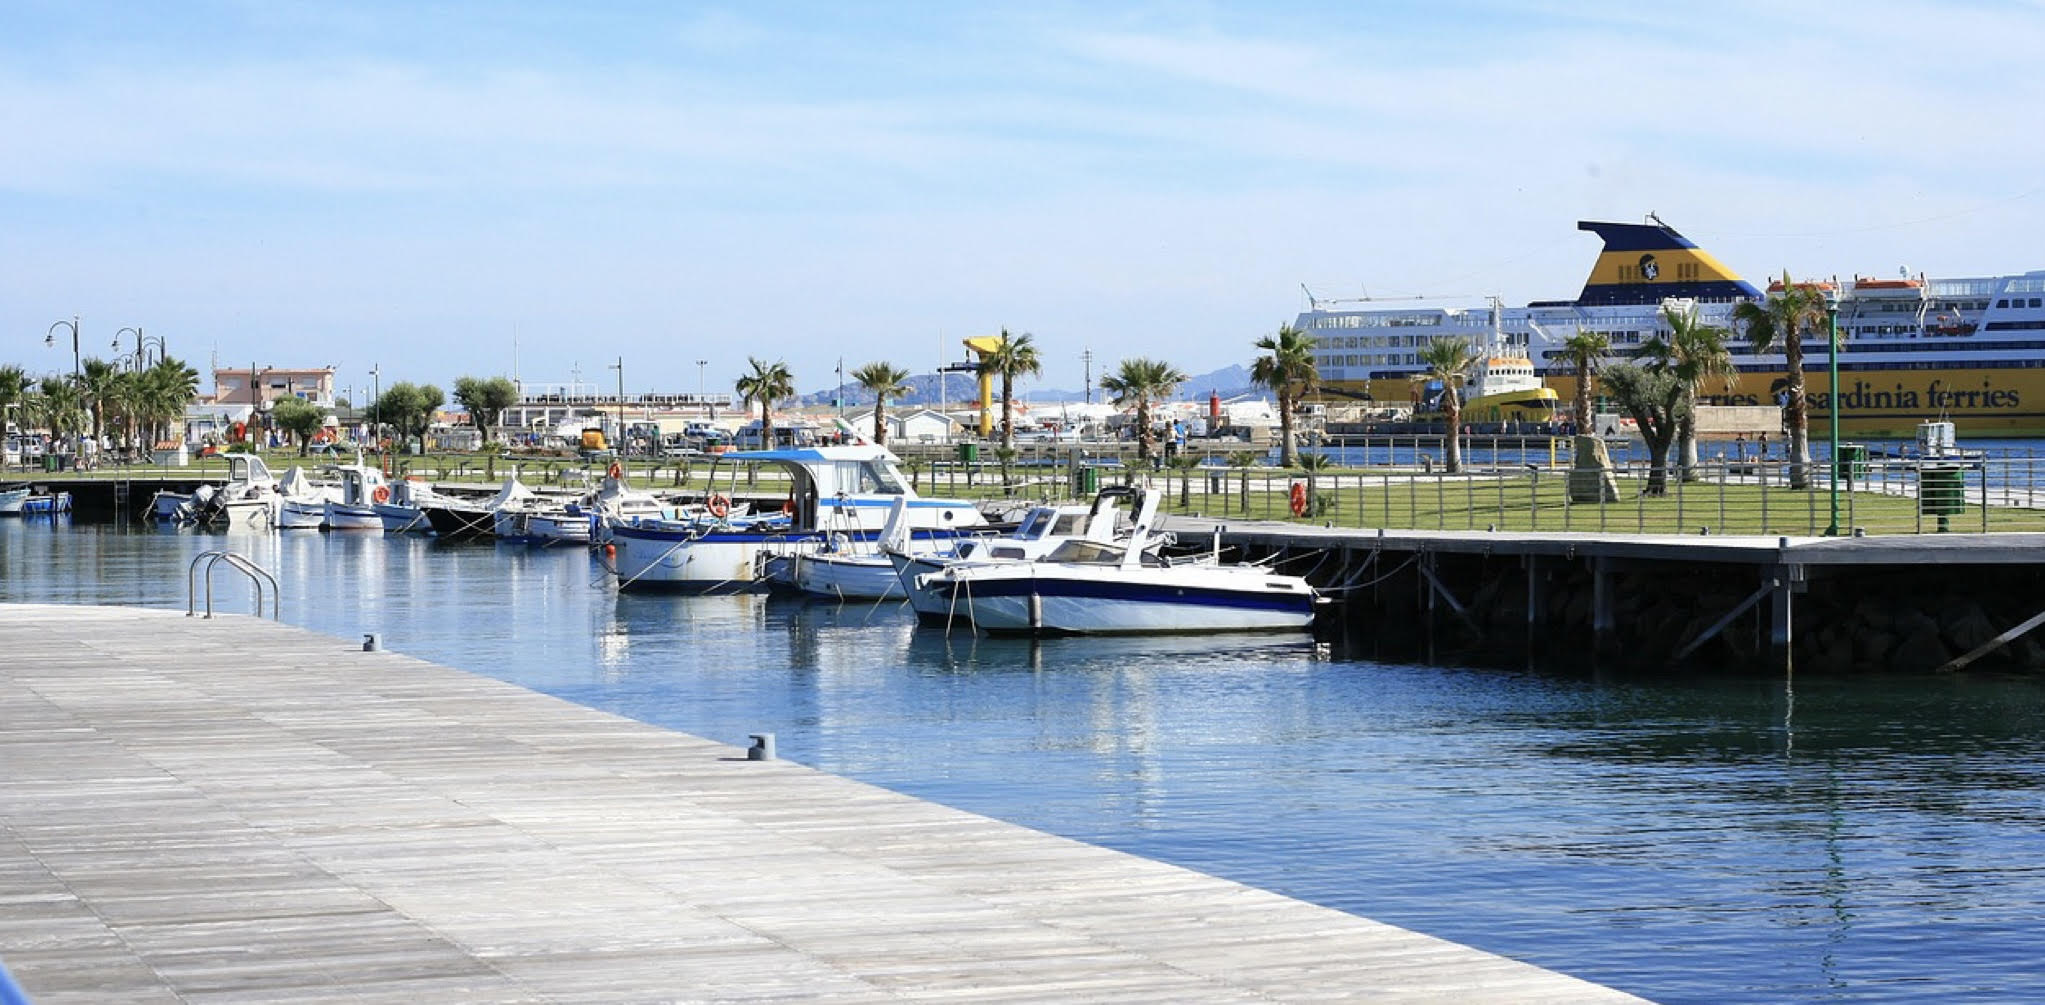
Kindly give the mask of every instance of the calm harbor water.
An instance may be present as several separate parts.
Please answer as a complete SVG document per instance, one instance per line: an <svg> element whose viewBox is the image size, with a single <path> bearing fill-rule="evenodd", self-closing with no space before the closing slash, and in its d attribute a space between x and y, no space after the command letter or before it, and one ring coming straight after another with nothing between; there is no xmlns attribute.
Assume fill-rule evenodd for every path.
<svg viewBox="0 0 2045 1005"><path fill-rule="evenodd" d="M1386 664L1300 638L993 641L917 628L905 608L826 605L771 597L619 597L585 553L316 532L223 535L0 520L0 600L184 607L186 565L207 548L235 548L279 574L284 620L359 644L361 632L381 632L386 647L664 726L742 745L750 732L774 731L783 757L963 808L1243 881L1672 1002L2041 1000L2045 991L2045 681L1982 676L1844 679ZM249 592L222 569L215 604L246 613Z"/></svg>

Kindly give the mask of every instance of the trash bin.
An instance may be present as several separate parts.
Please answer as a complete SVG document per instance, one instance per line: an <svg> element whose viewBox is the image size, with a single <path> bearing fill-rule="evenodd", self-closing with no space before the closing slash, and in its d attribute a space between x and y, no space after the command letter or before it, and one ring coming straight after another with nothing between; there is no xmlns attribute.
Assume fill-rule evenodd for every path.
<svg viewBox="0 0 2045 1005"><path fill-rule="evenodd" d="M1226 492L1226 475L1219 472L1210 472L1207 476L1207 490L1209 494L1222 494Z"/></svg>
<svg viewBox="0 0 2045 1005"><path fill-rule="evenodd" d="M1836 476L1842 480L1855 481L1865 481L1867 476L1869 453L1866 445L1853 443L1840 443L1834 462Z"/></svg>
<svg viewBox="0 0 2045 1005"><path fill-rule="evenodd" d="M46 453L43 457L43 470L46 472L55 472L59 470L59 455L52 453Z"/></svg>
<svg viewBox="0 0 2045 1005"><path fill-rule="evenodd" d="M1965 508L1965 478L1963 468L1948 465L1934 466L1927 465L1919 468L1919 515L1933 515L1943 517L1962 513Z"/></svg>
<svg viewBox="0 0 2045 1005"><path fill-rule="evenodd" d="M979 458L979 444L971 442L962 442L957 445L957 459L963 462L977 462Z"/></svg>
<svg viewBox="0 0 2045 1005"><path fill-rule="evenodd" d="M1084 466L1079 468L1074 472L1075 494L1084 497L1098 494L1100 469L1095 467Z"/></svg>

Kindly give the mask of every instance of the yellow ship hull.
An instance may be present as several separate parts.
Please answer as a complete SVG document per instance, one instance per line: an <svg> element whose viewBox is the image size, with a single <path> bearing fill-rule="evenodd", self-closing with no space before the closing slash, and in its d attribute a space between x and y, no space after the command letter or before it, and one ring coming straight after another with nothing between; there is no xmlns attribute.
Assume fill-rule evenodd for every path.
<svg viewBox="0 0 2045 1005"><path fill-rule="evenodd" d="M1946 367L1917 370L1855 370L1842 366L1840 377L1840 426L1843 437L1912 440L1920 423L1935 420L1953 421L1961 438L2045 437L2045 368ZM1730 392L1702 396L1703 403L1718 405L1764 405L1777 403L1783 372L1741 372ZM1809 425L1814 435L1822 435L1829 425L1833 396L1827 371L1821 366L1806 369L1804 381L1810 401ZM1410 384L1405 378L1328 382L1344 391L1367 393L1379 401L1407 400ZM1563 403L1574 399L1574 376L1549 376L1543 381ZM1464 414L1467 423L1501 421L1475 416L1467 405ZM1526 416L1520 421L1545 422L1547 417Z"/></svg>

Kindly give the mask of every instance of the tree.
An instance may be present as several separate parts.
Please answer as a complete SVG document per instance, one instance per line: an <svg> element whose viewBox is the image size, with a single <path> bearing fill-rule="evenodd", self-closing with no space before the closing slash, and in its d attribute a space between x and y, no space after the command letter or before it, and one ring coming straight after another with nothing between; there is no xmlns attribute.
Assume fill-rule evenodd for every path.
<svg viewBox="0 0 2045 1005"><path fill-rule="evenodd" d="M518 402L517 388L510 379L502 376L483 378L464 376L455 380L453 398L469 413L472 423L483 433L485 440L495 440L492 430L499 426L503 411Z"/></svg>
<svg viewBox="0 0 2045 1005"><path fill-rule="evenodd" d="M1765 353L1779 347L1786 359L1784 415L1790 432L1790 488L1808 489L1810 457L1807 405L1803 376L1803 339L1808 332L1829 331L1828 318L1829 305L1826 293L1815 284L1796 284L1785 270L1778 290L1770 292L1763 302L1744 301L1735 306L1733 316L1735 327L1747 337L1754 352Z"/></svg>
<svg viewBox="0 0 2045 1005"><path fill-rule="evenodd" d="M15 411L24 407L32 389L32 382L23 368L13 365L0 365L0 422L12 423L20 421L16 418Z"/></svg>
<svg viewBox="0 0 2045 1005"><path fill-rule="evenodd" d="M296 397L282 397L275 402L271 411L272 418L278 427L295 437L299 446L299 457L307 456L310 441L321 429L327 414L326 410L312 403Z"/></svg>
<svg viewBox="0 0 2045 1005"><path fill-rule="evenodd" d="M1677 421L1683 406L1685 387L1672 370L1629 362L1606 366L1602 379L1607 390L1634 419L1649 454L1649 475L1643 495L1657 496L1665 494L1668 451L1677 431Z"/></svg>
<svg viewBox="0 0 2045 1005"><path fill-rule="evenodd" d="M1441 399L1445 423L1445 470L1453 474L1462 470L1460 433L1461 401L1456 385L1478 357L1468 339L1457 337L1439 337L1430 341L1418 354L1420 361L1428 367L1427 375L1441 381L1443 388Z"/></svg>
<svg viewBox="0 0 2045 1005"><path fill-rule="evenodd" d="M199 376L196 370L179 359L166 357L142 373L139 383L138 410L145 440L152 443L162 440L183 440L183 419L188 408L198 397ZM179 431L176 437L166 435L174 423Z"/></svg>
<svg viewBox="0 0 2045 1005"><path fill-rule="evenodd" d="M1296 467L1297 459L1294 432L1294 412L1302 396L1318 387L1319 375L1312 351L1315 343L1312 337L1289 325L1282 325L1275 336L1267 336L1258 340L1255 346L1268 352L1252 361L1251 378L1254 383L1273 389L1278 397L1281 428L1281 468Z"/></svg>
<svg viewBox="0 0 2045 1005"><path fill-rule="evenodd" d="M1648 366L1673 374L1683 392L1675 418L1676 440L1678 445L1680 478L1686 482L1696 480L1697 453L1696 440L1696 397L1713 382L1729 390L1738 374L1727 344L1729 332L1722 328L1702 324L1694 307L1681 311L1665 307L1663 313L1668 335L1658 334L1642 347L1640 357L1650 360Z"/></svg>
<svg viewBox="0 0 2045 1005"><path fill-rule="evenodd" d="M980 366L985 370L1000 375L1001 381L1002 424L1001 446L1006 449L1014 449L1013 403L1015 379L1021 376L1041 374L1041 356L1030 332L1012 336L1005 327L1000 332L1000 343L994 351L983 355Z"/></svg>
<svg viewBox="0 0 2045 1005"><path fill-rule="evenodd" d="M913 388L908 384L909 372L884 362L873 362L853 371L852 376L861 387L875 395L874 426L874 442L879 445L886 444L884 411L887 397L907 394Z"/></svg>
<svg viewBox="0 0 2045 1005"><path fill-rule="evenodd" d="M1572 366L1576 374L1576 384L1573 402L1576 429L1579 435L1595 435L1592 425L1592 377L1603 368L1605 355L1609 352L1611 345L1609 334L1600 331L1584 330L1568 338L1564 343L1562 359Z"/></svg>
<svg viewBox="0 0 2045 1005"><path fill-rule="evenodd" d="M753 371L737 379L735 389L746 404L758 403L761 408L761 449L772 449L774 442L771 408L774 402L794 395L794 380L786 363L780 360L770 364L749 356L747 360Z"/></svg>
<svg viewBox="0 0 2045 1005"><path fill-rule="evenodd" d="M444 391L432 384L419 385L401 381L382 391L373 404L378 424L392 426L400 443L416 438L423 452L424 436L430 427L433 415L446 401Z"/></svg>
<svg viewBox="0 0 2045 1005"><path fill-rule="evenodd" d="M96 358L87 358L82 363L80 378L83 404L90 416L90 435L96 444L101 438L108 409L113 402L120 370L116 364Z"/></svg>
<svg viewBox="0 0 2045 1005"><path fill-rule="evenodd" d="M26 403L32 424L47 428L54 439L61 441L76 435L83 430L88 418L80 386L69 375L44 377L40 382L37 393L29 397Z"/></svg>
<svg viewBox="0 0 2045 1005"><path fill-rule="evenodd" d="M1151 402L1168 399L1188 377L1184 373L1165 361L1136 357L1123 360L1115 371L1103 376L1100 386L1112 395L1116 407L1127 407L1133 404L1136 410L1135 418L1139 439L1139 460L1152 459L1155 440L1151 426Z"/></svg>

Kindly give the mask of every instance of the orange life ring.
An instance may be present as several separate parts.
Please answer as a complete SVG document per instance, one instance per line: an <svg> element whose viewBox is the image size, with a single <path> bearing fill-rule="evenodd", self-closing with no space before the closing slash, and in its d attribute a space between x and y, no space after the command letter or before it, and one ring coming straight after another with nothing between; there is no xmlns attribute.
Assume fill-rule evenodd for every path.
<svg viewBox="0 0 2045 1005"><path fill-rule="evenodd" d="M791 497L784 501L781 511L783 515L792 517L796 511L796 506L795 502Z"/></svg>
<svg viewBox="0 0 2045 1005"><path fill-rule="evenodd" d="M387 503L391 497L391 493L388 487L383 485L378 485L372 492L373 501L379 504Z"/></svg>
<svg viewBox="0 0 2045 1005"><path fill-rule="evenodd" d="M619 462L614 461L609 466L607 470L608 475L613 479L621 479L623 470Z"/></svg>
<svg viewBox="0 0 2045 1005"><path fill-rule="evenodd" d="M1291 486L1289 494L1289 503L1292 514L1296 517L1304 516L1306 512L1308 499L1304 483L1294 482Z"/></svg>
<svg viewBox="0 0 2045 1005"><path fill-rule="evenodd" d="M706 501L706 507L712 516L720 518L727 516L730 509L730 502L728 498L720 494L712 493Z"/></svg>

